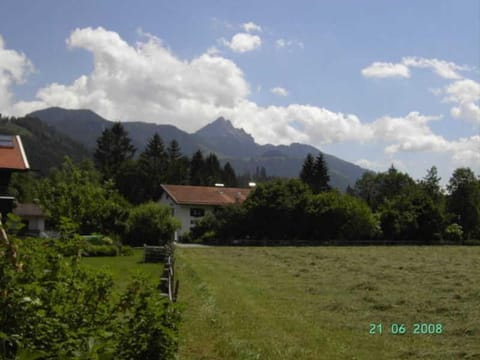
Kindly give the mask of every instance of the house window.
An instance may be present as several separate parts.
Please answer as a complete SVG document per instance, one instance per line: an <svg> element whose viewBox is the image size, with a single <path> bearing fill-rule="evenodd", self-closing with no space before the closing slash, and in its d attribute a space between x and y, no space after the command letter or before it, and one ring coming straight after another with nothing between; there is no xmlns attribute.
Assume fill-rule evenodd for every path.
<svg viewBox="0 0 480 360"><path fill-rule="evenodd" d="M191 208L190 211L190 216L193 217L203 217L205 214L205 210L201 208Z"/></svg>

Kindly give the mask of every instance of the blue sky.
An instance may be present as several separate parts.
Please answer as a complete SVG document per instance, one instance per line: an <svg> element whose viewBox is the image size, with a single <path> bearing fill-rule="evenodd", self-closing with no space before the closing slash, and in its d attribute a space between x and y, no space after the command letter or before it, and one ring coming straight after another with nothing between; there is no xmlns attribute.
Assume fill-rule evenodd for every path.
<svg viewBox="0 0 480 360"><path fill-rule="evenodd" d="M455 167L468 166L480 174L480 111L478 107L480 96L480 4L477 0L437 1L89 1L23 1L3 0L0 6L0 113L21 115L43 107L90 108L110 120L170 123L191 132L220 116L230 118L236 126L243 127L261 143L287 144L293 142L310 143L324 151L375 170L384 171L392 164L420 179L431 165L436 165L445 183Z"/></svg>

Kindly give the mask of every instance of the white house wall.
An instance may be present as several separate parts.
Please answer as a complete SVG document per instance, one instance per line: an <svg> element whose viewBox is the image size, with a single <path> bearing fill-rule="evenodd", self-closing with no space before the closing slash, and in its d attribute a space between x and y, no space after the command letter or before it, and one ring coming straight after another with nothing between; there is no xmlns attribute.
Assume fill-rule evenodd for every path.
<svg viewBox="0 0 480 360"><path fill-rule="evenodd" d="M161 197L159 201L162 204L169 206L173 211L173 216L181 222L181 228L175 232L175 240L177 240L186 233L189 232L194 225L192 221L200 220L203 217L192 217L190 214L190 210L193 208L205 209L205 214L213 211L213 206L189 204L177 204L164 192Z"/></svg>

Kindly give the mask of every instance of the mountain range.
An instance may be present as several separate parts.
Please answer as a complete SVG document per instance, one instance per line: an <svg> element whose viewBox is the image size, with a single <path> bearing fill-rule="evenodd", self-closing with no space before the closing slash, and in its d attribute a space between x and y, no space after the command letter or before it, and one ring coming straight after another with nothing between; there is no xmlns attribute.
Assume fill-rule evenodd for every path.
<svg viewBox="0 0 480 360"><path fill-rule="evenodd" d="M265 167L268 176L291 177L298 177L303 161L308 153L315 155L319 153L318 149L309 145L294 143L290 145L261 145L256 143L253 137L242 129L235 128L229 120L221 117L193 133L188 133L172 125L156 124L141 122L123 122L124 127L128 132L133 144L141 152L156 131L166 144L173 139L178 141L184 154L189 156L199 149L205 153L214 152L222 162L230 161L237 174L254 173L258 167ZM104 129L109 127L114 123L89 110L71 110L55 107L33 112L27 116L39 119L59 132L71 138L91 151L96 147L96 140L101 134ZM343 190L349 185L353 185L358 178L367 170L332 155L324 153L324 157L327 163L333 187Z"/></svg>

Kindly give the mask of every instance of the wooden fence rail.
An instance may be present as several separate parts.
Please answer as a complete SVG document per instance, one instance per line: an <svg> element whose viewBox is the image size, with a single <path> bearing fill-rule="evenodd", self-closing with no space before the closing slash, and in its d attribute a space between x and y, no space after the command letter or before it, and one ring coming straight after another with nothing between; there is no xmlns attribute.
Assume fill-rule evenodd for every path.
<svg viewBox="0 0 480 360"><path fill-rule="evenodd" d="M144 262L162 262L164 265L163 273L160 279L160 283L159 288L162 295L166 297L172 302L176 302L179 288L179 281L175 277L175 269L174 244L169 244L164 246L150 246L144 245Z"/></svg>

